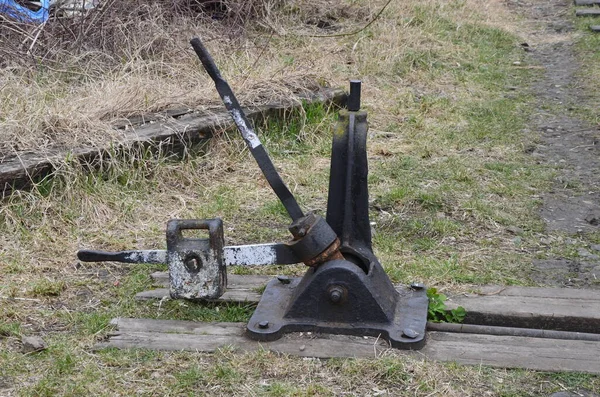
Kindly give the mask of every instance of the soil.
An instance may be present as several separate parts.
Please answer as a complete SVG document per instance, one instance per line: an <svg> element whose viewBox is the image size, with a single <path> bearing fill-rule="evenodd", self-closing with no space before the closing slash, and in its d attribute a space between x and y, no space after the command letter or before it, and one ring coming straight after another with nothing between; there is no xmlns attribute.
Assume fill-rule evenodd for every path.
<svg viewBox="0 0 600 397"><path fill-rule="evenodd" d="M565 0L506 0L538 29L531 33L528 41L532 63L544 66L544 74L531 89L537 100L537 108L531 124L531 129L540 133L541 141L532 153L539 162L558 169L558 173L552 190L543 195L540 214L546 224L547 233L566 237L565 241L577 250L579 259L555 258L535 261L533 280L550 285L600 288L600 252L596 251L597 246L590 244L586 247L585 236L600 230L600 135L598 127L574 116L572 110L586 100L584 93L585 82L579 73L580 67L575 53L573 36L576 31L570 19L574 12L572 2Z"/></svg>

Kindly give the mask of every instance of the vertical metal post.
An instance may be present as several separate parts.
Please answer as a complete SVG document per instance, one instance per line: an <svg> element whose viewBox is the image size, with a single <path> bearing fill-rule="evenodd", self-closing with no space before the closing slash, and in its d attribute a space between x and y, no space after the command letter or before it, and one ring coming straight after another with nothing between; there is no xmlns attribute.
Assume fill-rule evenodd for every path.
<svg viewBox="0 0 600 397"><path fill-rule="evenodd" d="M328 202L326 220L340 238L342 245L342 251L352 249L354 254L360 254L364 260L373 258L371 242L371 235L368 204L368 187L367 183L368 167L366 144L368 127L366 111L360 111L361 82L353 79L350 83L350 95L348 101L348 109L340 112L338 124L335 129L333 139Z"/></svg>

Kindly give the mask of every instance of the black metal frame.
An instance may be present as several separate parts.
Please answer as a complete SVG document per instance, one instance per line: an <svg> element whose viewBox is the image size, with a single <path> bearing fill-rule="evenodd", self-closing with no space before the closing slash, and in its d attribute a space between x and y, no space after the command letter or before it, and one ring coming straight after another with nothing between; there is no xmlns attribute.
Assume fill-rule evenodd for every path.
<svg viewBox="0 0 600 397"><path fill-rule="evenodd" d="M382 336L395 348L418 349L424 345L428 303L425 288L421 286L396 290L372 250L368 202L368 165L366 145L368 127L366 111L360 111L360 81L352 81L347 111L341 111L338 125L334 132L332 151L329 193L326 220L340 240L343 259L329 260L315 268L310 268L304 276L285 283L273 279L268 285L247 327L247 335L253 339L268 341L277 339L287 332L305 331L357 335Z"/></svg>

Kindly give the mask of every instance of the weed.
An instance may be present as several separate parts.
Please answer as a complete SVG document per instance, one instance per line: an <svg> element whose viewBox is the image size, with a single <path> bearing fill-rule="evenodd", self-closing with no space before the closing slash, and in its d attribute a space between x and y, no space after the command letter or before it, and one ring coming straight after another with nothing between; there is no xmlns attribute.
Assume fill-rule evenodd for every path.
<svg viewBox="0 0 600 397"><path fill-rule="evenodd" d="M448 298L443 294L439 293L436 288L429 288L427 291L427 296L429 300L428 313L428 320L435 322L442 322L461 323L464 319L466 315L465 309L461 306L459 306L455 309L447 310L445 302Z"/></svg>
<svg viewBox="0 0 600 397"><path fill-rule="evenodd" d="M58 296L66 289L66 285L65 281L61 280L56 281L44 278L33 283L30 289L32 295L37 296Z"/></svg>
<svg viewBox="0 0 600 397"><path fill-rule="evenodd" d="M0 320L0 337L19 337L21 336L22 328L21 323L17 322L12 322Z"/></svg>
<svg viewBox="0 0 600 397"><path fill-rule="evenodd" d="M175 386L176 388L181 390L192 389L197 386L201 383L205 382L206 376L203 370L198 366L193 366L193 367L181 372L177 373L174 375L177 382Z"/></svg>

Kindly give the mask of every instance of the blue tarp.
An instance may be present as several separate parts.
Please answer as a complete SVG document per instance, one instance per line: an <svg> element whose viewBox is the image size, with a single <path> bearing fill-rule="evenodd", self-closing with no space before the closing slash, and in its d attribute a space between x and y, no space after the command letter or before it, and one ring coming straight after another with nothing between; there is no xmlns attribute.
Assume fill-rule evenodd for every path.
<svg viewBox="0 0 600 397"><path fill-rule="evenodd" d="M48 19L49 13L49 0L39 0L41 4L41 8L37 11L33 11L17 3L13 0L0 0L0 14L5 14L10 18L21 22L34 23L43 23Z"/></svg>

